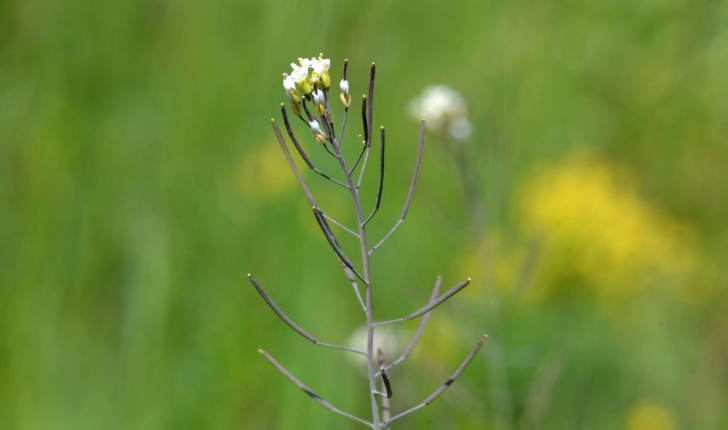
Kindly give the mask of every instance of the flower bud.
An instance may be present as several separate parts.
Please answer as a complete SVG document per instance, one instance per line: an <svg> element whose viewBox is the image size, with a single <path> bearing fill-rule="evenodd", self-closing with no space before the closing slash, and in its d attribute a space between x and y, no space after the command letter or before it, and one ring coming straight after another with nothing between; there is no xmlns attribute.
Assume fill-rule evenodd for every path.
<svg viewBox="0 0 728 430"><path fill-rule="evenodd" d="M349 91L349 84L347 80L342 79L340 82L340 91L341 89L340 99L342 103L345 107L349 107L351 103L351 97Z"/></svg>
<svg viewBox="0 0 728 430"><path fill-rule="evenodd" d="M320 89L316 89L312 94L314 104L319 115L324 115L326 112L326 102L324 94Z"/></svg>
<svg viewBox="0 0 728 430"><path fill-rule="evenodd" d="M288 97L291 102L300 102L301 100L300 95L296 88L296 82L295 78L284 73L283 76L284 76L283 85Z"/></svg>
<svg viewBox="0 0 728 430"><path fill-rule="evenodd" d="M313 133L313 137L321 144L325 144L326 140L326 137L322 131L318 122L314 120L309 123L309 125Z"/></svg>

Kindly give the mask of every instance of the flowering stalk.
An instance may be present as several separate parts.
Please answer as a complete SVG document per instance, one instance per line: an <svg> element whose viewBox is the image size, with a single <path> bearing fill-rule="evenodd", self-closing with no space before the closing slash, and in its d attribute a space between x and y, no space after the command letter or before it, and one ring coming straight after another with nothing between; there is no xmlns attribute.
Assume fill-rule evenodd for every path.
<svg viewBox="0 0 728 430"><path fill-rule="evenodd" d="M415 189L424 145L425 121L421 122L418 150L413 177L401 217L387 235L370 249L365 225L373 218L380 206L383 188L385 161L385 128L380 127L380 162L379 183L375 205L370 215L365 217L359 193L372 143L373 108L375 65L371 67L368 96L364 96L362 105L363 149L353 165L349 167L341 148L351 98L346 73L348 61L344 62L340 99L345 108L344 121L338 140L335 134L333 116L329 104L330 78L329 71L330 61L320 56L311 60L299 59L299 64L292 63L293 70L290 76L284 74L284 88L294 114L307 124L314 139L339 161L344 180L340 182L321 172L315 167L296 138L288 120L285 105L280 105L286 130L297 151L308 167L319 175L349 191L356 214L357 228L350 229L327 215L321 210L292 158L286 142L277 124L272 119L272 126L280 146L289 165L305 194L317 223L327 241L334 251L366 315L367 340L365 351L320 342L292 321L274 302L255 278L249 274L250 280L258 293L279 318L305 339L316 345L342 350L366 356L372 416L371 422L352 415L336 408L316 394L291 374L271 356L261 349L260 353L299 388L327 409L377 430L389 429L391 422L419 409L434 401L463 372L485 341L483 337L453 376L422 403L392 417L389 410L390 400L393 394L392 380L387 371L407 358L417 342L433 309L463 289L470 283L470 279L456 286L439 296L440 280L439 276L428 304L405 318L377 323L374 322L373 289L371 278L371 255L404 221ZM412 340L398 360L387 366L382 359L374 354L374 326L406 321L423 316L421 324ZM362 271L359 271L343 251L328 222L338 226L358 239L361 253ZM360 168L359 179L355 181L354 174L363 154L365 158ZM362 301L357 279L364 283L365 293ZM313 114L307 106L307 101L313 103L317 115ZM384 396L381 415L377 396ZM383 392L377 389L378 379L382 384ZM300 106L306 114L306 119L302 118ZM310 67L314 71L309 75Z"/></svg>

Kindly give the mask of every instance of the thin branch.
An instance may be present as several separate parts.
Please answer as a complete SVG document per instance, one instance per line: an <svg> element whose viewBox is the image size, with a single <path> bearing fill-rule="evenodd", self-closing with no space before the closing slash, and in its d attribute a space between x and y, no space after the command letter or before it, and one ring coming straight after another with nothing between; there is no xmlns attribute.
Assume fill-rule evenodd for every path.
<svg viewBox="0 0 728 430"><path fill-rule="evenodd" d="M316 206L316 203L311 193L293 160L285 142L281 134L280 130L275 122L275 120L271 119L272 127L291 169L294 173L306 196L311 206Z"/></svg>
<svg viewBox="0 0 728 430"><path fill-rule="evenodd" d="M340 147L335 145L334 148L336 150L341 168L346 177L356 214L359 228L359 239L362 258L362 265L365 278L366 288L365 292L366 300L367 340L367 369L369 384L373 426L375 430L381 430L380 422L379 405L375 393L377 386L377 382L374 376L376 372L374 365L374 357L373 342L374 338L373 315L372 303L373 299L371 281L371 271L367 239L364 225L363 227L364 218L361 207L361 203L357 191L354 187L352 176L348 174L349 169L344 158ZM322 216L320 219L325 220Z"/></svg>
<svg viewBox="0 0 728 430"><path fill-rule="evenodd" d="M349 280L354 290L358 300L364 311L366 314L366 306L362 298L354 272L348 267L340 257L339 260L346 276ZM322 219L323 223L327 230L331 230L326 220L327 217ZM337 240L333 237L334 242L339 249L340 247ZM358 233L356 237L359 237ZM323 212L321 212L324 216Z"/></svg>
<svg viewBox="0 0 728 430"><path fill-rule="evenodd" d="M353 174L352 173L356 168L362 158L363 155L367 148L366 143L366 141L362 141L362 149L357 159L352 167L348 172L349 175Z"/></svg>
<svg viewBox="0 0 728 430"><path fill-rule="evenodd" d="M327 113L332 112L330 111L329 98L330 88L327 88L324 93L325 94L326 106L326 111L324 116L328 122L328 117ZM328 123L332 136L332 140L336 140L335 127L334 129L333 114L332 116L332 121L329 122Z"/></svg>
<svg viewBox="0 0 728 430"><path fill-rule="evenodd" d="M348 189L347 185L332 178L325 174L315 167L303 149L298 142L293 132L288 120L287 113L286 109L284 104L281 104L281 109L284 122L286 128L289 136L301 157L310 169L321 176L330 181L338 185Z"/></svg>
<svg viewBox="0 0 728 430"><path fill-rule="evenodd" d="M425 314L420 323L416 332L400 357L386 367L385 370L389 370L404 361L410 354L416 345L432 313ZM435 282L430 298L429 303L433 303L436 299L440 289L442 280L441 276L438 276Z"/></svg>
<svg viewBox="0 0 728 430"><path fill-rule="evenodd" d="M312 207L317 207L315 200L293 160L286 144L275 121L272 119L271 121L274 132L291 169L296 177ZM366 307L362 299L355 281L353 277L355 275L361 279L361 277L355 270L350 262L341 258L343 254L334 238L335 250L345 270L344 271L346 275L350 280L356 292L359 301L366 312ZM325 232L330 230L324 218L319 219L314 210L314 212L317 220L324 231L327 240L329 240L329 235ZM330 236L333 238L333 234Z"/></svg>
<svg viewBox="0 0 728 430"><path fill-rule="evenodd" d="M322 145L327 152L332 156L336 158L338 158L338 157L335 153L330 150L326 144L327 143L322 144Z"/></svg>
<svg viewBox="0 0 728 430"><path fill-rule="evenodd" d="M346 127L348 116L348 107L345 107L344 114L342 122L342 126L339 139L339 144L341 147L342 141L343 143L344 134Z"/></svg>
<svg viewBox="0 0 728 430"><path fill-rule="evenodd" d="M354 290L358 300L364 312L366 313L367 309L360 292L357 281L356 282L356 277L352 271L348 268L344 262L340 260L342 267Z"/></svg>
<svg viewBox="0 0 728 430"><path fill-rule="evenodd" d="M407 321L414 319L426 314L439 305L466 287L471 281L470 277L468 279L455 286L439 297L435 300L430 302L428 305L406 317L394 320L387 321L374 324L376 326L384 325L392 323Z"/></svg>
<svg viewBox="0 0 728 430"><path fill-rule="evenodd" d="M315 121L321 124L321 121L315 118L309 110L306 102L306 98L302 99L302 104L307 115L310 121L311 122ZM339 158L336 154L331 151L325 143L322 144L326 151L332 156L336 158ZM328 124L324 119L323 124L325 124L325 128L329 127L328 126ZM328 135L329 139L331 138L329 132ZM307 124L309 127L310 129L310 124Z"/></svg>
<svg viewBox="0 0 728 430"><path fill-rule="evenodd" d="M307 103L306 104L307 99L305 98L302 99L302 104L309 120L309 123L315 121L319 122L318 121L308 108Z"/></svg>
<svg viewBox="0 0 728 430"><path fill-rule="evenodd" d="M346 256L339 246L334 236L325 220L316 206L313 206L312 208L317 221L324 234L337 255L342 262L360 279L366 283L366 281L356 270L353 265L350 261Z"/></svg>
<svg viewBox="0 0 728 430"><path fill-rule="evenodd" d="M282 312L282 310L275 304L255 278L250 274L248 274L250 281L261 296L278 317L303 337L316 345L321 346L344 350L361 354L366 355L366 352L346 347L323 343L317 340L305 331Z"/></svg>
<svg viewBox="0 0 728 430"><path fill-rule="evenodd" d="M380 126L380 140L381 144L380 161L380 169L379 182L376 201L375 206L372 212L369 216L364 223L365 225L371 220L378 210L380 206L381 198L383 189L385 165L385 130L384 126Z"/></svg>
<svg viewBox="0 0 728 430"><path fill-rule="evenodd" d="M320 213L329 221L351 234L357 238L359 238L359 234L353 231L337 221L326 214L322 212Z"/></svg>
<svg viewBox="0 0 728 430"><path fill-rule="evenodd" d="M423 151L425 131L425 122L423 118L421 122L420 136L417 157L413 176L408 194L401 217L391 230L387 233L383 239L372 248L369 252L370 255L387 240L404 221L408 211L415 188L421 163Z"/></svg>
<svg viewBox="0 0 728 430"><path fill-rule="evenodd" d="M361 186L366 168L371 148L368 144L365 149L365 153L363 163L362 161L362 166L360 170L359 176L356 187L357 194Z"/></svg>
<svg viewBox="0 0 728 430"><path fill-rule="evenodd" d="M420 404L393 417L385 423L385 425L390 423L395 420L407 415L426 406L432 402L454 382L458 378L473 359L484 343L488 335L484 335L475 347L456 371L446 382Z"/></svg>
<svg viewBox="0 0 728 430"><path fill-rule="evenodd" d="M324 130L326 133L328 137L329 142L331 142L335 147L337 144L335 138L332 133L332 130L324 115L320 115L320 121L324 126ZM338 158L338 155L334 154L337 158Z"/></svg>
<svg viewBox="0 0 728 430"><path fill-rule="evenodd" d="M353 415L342 411L336 408L312 391L291 374L272 357L268 353L261 349L259 349L259 353L261 354L275 367L295 385L310 397L327 409L338 414L366 425L371 428L374 428L373 424Z"/></svg>

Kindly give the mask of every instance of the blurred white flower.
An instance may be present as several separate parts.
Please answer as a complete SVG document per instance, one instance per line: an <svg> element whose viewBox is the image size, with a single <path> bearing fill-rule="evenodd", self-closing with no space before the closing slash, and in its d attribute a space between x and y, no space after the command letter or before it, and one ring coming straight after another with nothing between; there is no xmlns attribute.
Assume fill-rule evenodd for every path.
<svg viewBox="0 0 728 430"><path fill-rule="evenodd" d="M446 85L429 86L422 92L421 96L413 100L410 104L410 112L418 120L424 117L428 128L435 132L441 133L447 131L454 140L462 142L470 136L472 128L468 118L467 106L464 99L461 94Z"/></svg>
<svg viewBox="0 0 728 430"><path fill-rule="evenodd" d="M450 122L449 127L449 131L451 135L455 140L462 141L466 140L470 135L472 131L472 127L469 121L465 118L457 118Z"/></svg>
<svg viewBox="0 0 728 430"><path fill-rule="evenodd" d="M377 350L380 348L388 364L391 363L401 352L399 338L396 331L390 325L380 326L375 328L374 345L374 352L376 357ZM349 343L350 347L366 351L367 341L367 330L366 326L361 326L350 336ZM359 365L366 364L366 357L360 354L345 354L351 360L352 364Z"/></svg>

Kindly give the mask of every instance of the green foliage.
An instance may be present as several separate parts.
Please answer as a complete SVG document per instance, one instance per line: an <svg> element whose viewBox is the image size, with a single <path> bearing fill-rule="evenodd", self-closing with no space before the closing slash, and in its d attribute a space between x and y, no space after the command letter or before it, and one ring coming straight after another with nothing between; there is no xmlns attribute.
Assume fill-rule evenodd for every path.
<svg viewBox="0 0 728 430"><path fill-rule="evenodd" d="M282 309L311 334L327 342L345 344L364 317L276 144L268 123L285 100L280 76L297 57L325 53L332 61L332 82L338 83L341 62L347 57L353 100L365 91L370 62L377 62L375 126L388 125L388 168L382 208L371 226L372 237L381 237L397 218L409 185L419 124L408 117L407 105L427 84L445 83L466 94L474 130L468 151L481 174L493 232L488 239L497 271L480 280L465 270L479 264L463 244L469 238L457 173L437 140L428 136L419 186L406 223L373 258L378 320L400 317L424 304L436 275L442 273L445 287L471 275L467 295L438 308L413 357L392 373L394 412L419 402L448 377L481 334L494 330L479 308L497 295L504 302L502 338L516 424L525 423L533 379L545 363L562 361L561 373L549 391L540 428L710 429L728 426L728 340L727 291L728 147L728 4L708 1L459 1L282 2L221 0L204 2L19 0L0 2L0 428L9 430L62 429L354 429L362 427L326 411L298 391L255 352L262 346L325 399L354 414L368 416L365 376L339 352L311 346L274 316L248 283L246 273L253 271ZM590 239L561 234L553 248L546 233L534 277L520 296L503 286L516 278L531 233L518 209L519 189L544 189L530 185L537 165L559 166L576 151L631 175L623 194L651 213L640 220L669 220L649 228L659 238L673 222L688 227L691 261L677 279L659 272L606 276L571 269L570 245L587 246ZM487 387L492 380L484 360L477 360L441 399L393 428L494 429ZM345 194L316 175L306 175L326 212L352 224ZM300 127L296 129L321 170L332 171L334 166ZM616 301L599 293L626 279L641 286ZM376 180L372 174L363 192L373 205ZM358 148L353 127L345 144L353 157Z"/></svg>

